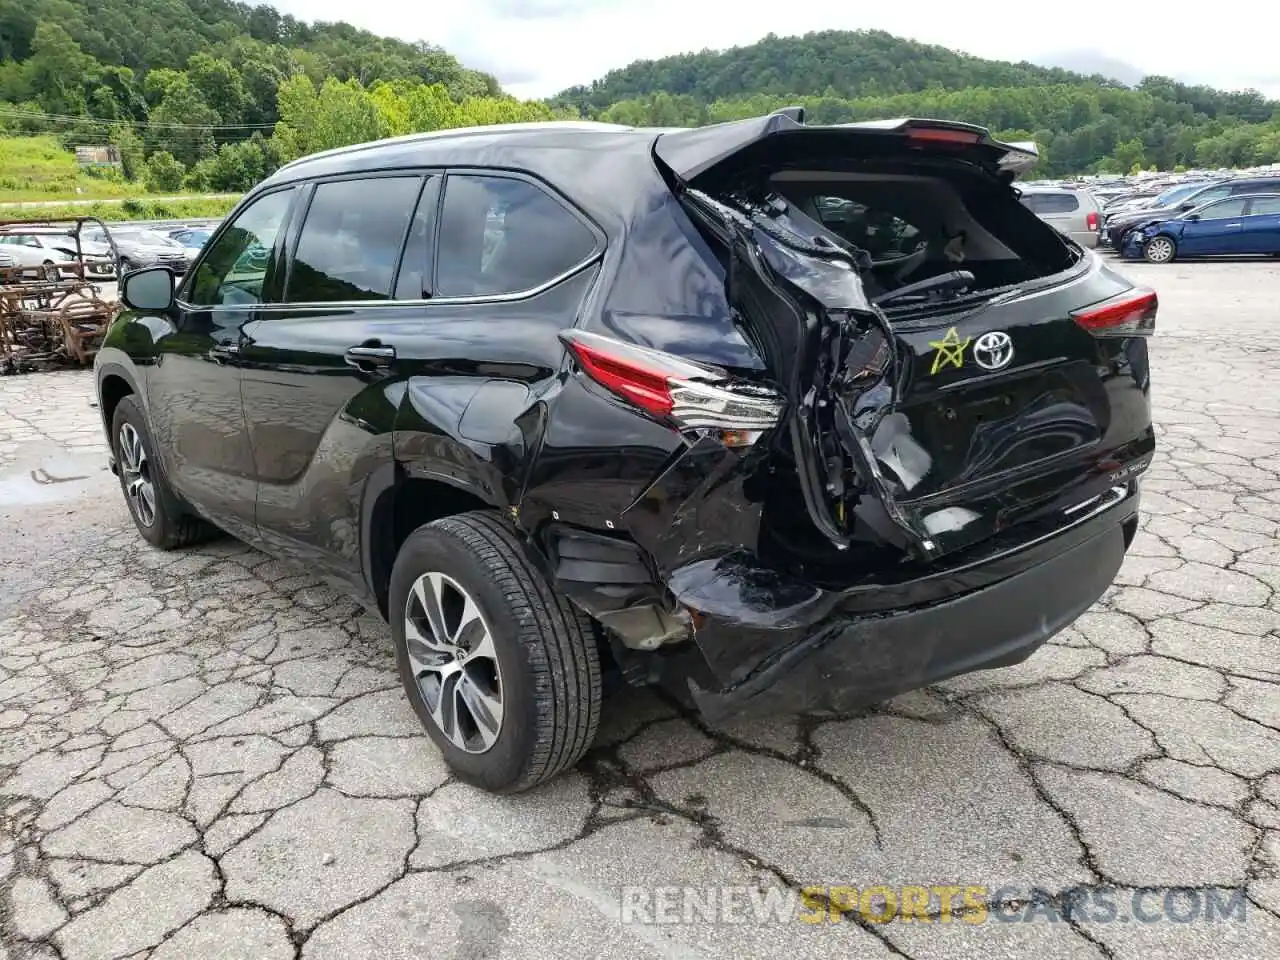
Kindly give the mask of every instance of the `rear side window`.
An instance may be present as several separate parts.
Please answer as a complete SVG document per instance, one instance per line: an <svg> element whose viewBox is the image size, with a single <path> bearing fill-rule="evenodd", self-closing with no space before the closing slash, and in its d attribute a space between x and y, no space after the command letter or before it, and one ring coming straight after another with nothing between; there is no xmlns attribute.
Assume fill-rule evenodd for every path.
<svg viewBox="0 0 1280 960"><path fill-rule="evenodd" d="M447 177L439 228L436 297L472 297L522 293L546 284L586 262L596 249L596 238L589 228L547 192L527 181L503 177L466 174Z"/></svg>
<svg viewBox="0 0 1280 960"><path fill-rule="evenodd" d="M1231 195L1249 194L1256 193L1269 192L1269 186L1280 185L1280 178L1278 178L1274 185L1270 184L1266 181L1244 181L1233 184L1231 190Z"/></svg>
<svg viewBox="0 0 1280 960"><path fill-rule="evenodd" d="M1021 199L1024 205L1039 215L1071 213L1077 211L1080 206L1079 200L1076 195L1068 193L1029 193L1023 195Z"/></svg>
<svg viewBox="0 0 1280 960"><path fill-rule="evenodd" d="M422 182L421 175L318 183L305 217L289 273L285 302L314 303L389 299L398 260Z"/></svg>
<svg viewBox="0 0 1280 960"><path fill-rule="evenodd" d="M1256 198L1251 201L1252 206L1250 212L1253 215L1273 215L1280 214L1280 197L1264 197L1262 198Z"/></svg>

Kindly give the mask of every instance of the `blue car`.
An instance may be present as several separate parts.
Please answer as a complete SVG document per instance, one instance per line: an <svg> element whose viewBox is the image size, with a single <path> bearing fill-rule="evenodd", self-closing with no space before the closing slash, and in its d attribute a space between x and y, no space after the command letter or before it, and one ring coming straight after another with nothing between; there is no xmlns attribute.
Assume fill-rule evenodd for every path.
<svg viewBox="0 0 1280 960"><path fill-rule="evenodd" d="M1168 263L1179 257L1187 257L1258 254L1280 255L1280 192L1229 197L1204 204L1176 217L1152 220L1133 229L1127 235L1121 254L1130 259L1144 259L1152 263Z"/></svg>

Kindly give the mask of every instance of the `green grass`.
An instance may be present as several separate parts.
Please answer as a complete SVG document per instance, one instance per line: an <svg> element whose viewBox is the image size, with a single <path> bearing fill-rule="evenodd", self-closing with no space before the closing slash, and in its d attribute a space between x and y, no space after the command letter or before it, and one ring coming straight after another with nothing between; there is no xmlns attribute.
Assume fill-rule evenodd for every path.
<svg viewBox="0 0 1280 960"><path fill-rule="evenodd" d="M0 202L33 202L64 199L103 199L127 196L138 191L140 187L125 182L115 173L96 176L81 169L73 153L62 148L54 137L0 137Z"/></svg>
<svg viewBox="0 0 1280 960"><path fill-rule="evenodd" d="M65 220L80 216L92 216L105 221L188 219L220 218L226 215L238 201L238 197L180 200L148 199L127 199L120 203L62 204L27 208L0 209L0 220Z"/></svg>

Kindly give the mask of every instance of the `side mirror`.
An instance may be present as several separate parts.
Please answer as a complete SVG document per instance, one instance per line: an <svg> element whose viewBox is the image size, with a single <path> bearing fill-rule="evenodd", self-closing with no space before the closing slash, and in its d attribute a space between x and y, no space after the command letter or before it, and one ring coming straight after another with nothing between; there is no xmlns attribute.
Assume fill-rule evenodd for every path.
<svg viewBox="0 0 1280 960"><path fill-rule="evenodd" d="M1195 222L1201 219L1201 214L1190 214L1183 219L1186 221L1191 222Z"/></svg>
<svg viewBox="0 0 1280 960"><path fill-rule="evenodd" d="M119 289L121 300L132 309L151 312L161 312L167 310L173 305L175 296L175 276L168 267L151 267L128 273L119 281Z"/></svg>

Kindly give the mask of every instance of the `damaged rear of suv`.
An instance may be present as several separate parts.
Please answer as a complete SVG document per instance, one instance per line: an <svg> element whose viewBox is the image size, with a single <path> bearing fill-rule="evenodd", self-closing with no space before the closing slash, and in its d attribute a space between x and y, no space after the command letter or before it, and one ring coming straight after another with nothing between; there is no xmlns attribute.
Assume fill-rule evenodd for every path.
<svg viewBox="0 0 1280 960"><path fill-rule="evenodd" d="M1036 155L966 124L908 120L833 126L806 125L799 110L764 117L694 130L643 130L594 124L549 124L443 132L319 155L281 169L222 229L244 249L269 249L260 284L238 282L237 297L256 298L216 373L239 364L254 502L250 520L235 525L234 480L193 473L193 451L176 457L182 423L159 430L114 413L112 337L98 363L100 393L126 485L151 484L149 540L170 547L182 537L157 534L167 511L220 524L274 552L305 556L337 574L389 618L407 697L459 776L492 790L521 790L572 765L590 745L599 717L602 663L633 684L661 684L715 722L735 714L852 709L959 673L1020 662L1090 606L1112 582L1138 524L1138 479L1154 454L1146 351L1158 303L1023 208L1011 183ZM327 186L411 179L404 235L393 239L385 297L367 297L372 270L325 301L289 301L295 278L317 272L307 230ZM343 265L371 247L346 220L374 207L344 199L318 236L348 240ZM134 309L178 318L210 283L199 263L176 303ZM138 353L154 408L165 359L156 345ZM214 237L202 257L230 277L248 269ZM275 203L268 228L243 226L257 201L294 190L299 198Z"/></svg>

